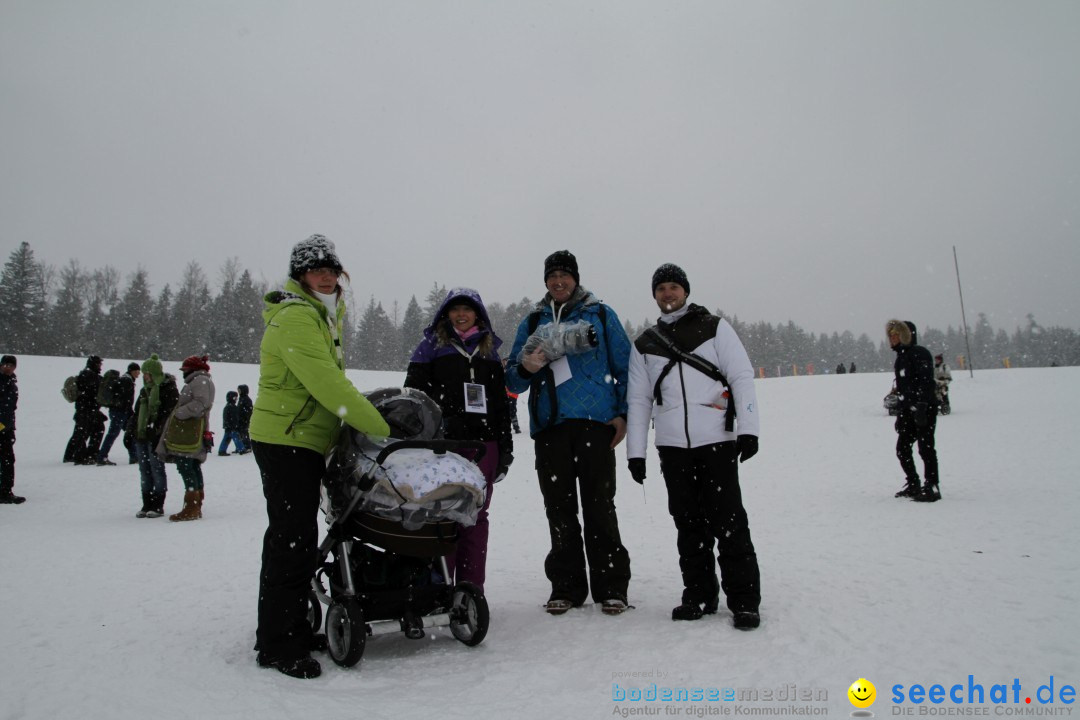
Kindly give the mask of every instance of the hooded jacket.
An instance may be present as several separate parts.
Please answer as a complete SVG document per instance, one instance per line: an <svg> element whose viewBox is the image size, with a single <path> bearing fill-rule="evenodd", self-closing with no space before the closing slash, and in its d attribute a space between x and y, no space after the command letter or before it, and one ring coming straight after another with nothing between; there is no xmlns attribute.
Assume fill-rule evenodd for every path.
<svg viewBox="0 0 1080 720"><path fill-rule="evenodd" d="M627 390L630 341L616 313L579 284L569 300L561 307L560 322L570 322L583 319L593 325L598 344L587 352L565 356L572 377L551 389L545 368L533 375L520 364L518 357L530 335L528 316L519 325L506 370L507 388L519 393L531 388L529 403L530 409L530 434L534 436L544 429L569 419L585 419L603 423L627 414ZM536 310L539 314L538 327L555 322L555 314L549 293L538 304ZM554 418L551 397L554 392L557 412ZM604 309L605 322L601 320L601 305Z"/></svg>
<svg viewBox="0 0 1080 720"><path fill-rule="evenodd" d="M260 373L258 394L254 405L249 434L254 441L305 448L325 454L336 441L342 421L362 432L380 436L389 435L389 427L376 409L346 377L339 339L331 332L328 309L322 302L305 291L297 281L289 279L282 291L273 291L264 297L263 319L266 327L260 347ZM339 299L334 320L338 328L344 327L345 302Z"/></svg>
<svg viewBox="0 0 1080 720"><path fill-rule="evenodd" d="M513 448L503 366L497 351L503 342L494 334L487 311L478 293L469 288L455 288L449 292L437 310L431 323L424 331L424 338L417 346L411 358L404 386L421 390L434 400L443 411L443 431L448 440L497 441L501 454L511 453ZM464 299L477 311L477 332L463 340L449 324L448 308ZM487 413L466 412L465 383L483 384ZM485 355L480 347L485 344L491 347Z"/></svg>
<svg viewBox="0 0 1080 720"><path fill-rule="evenodd" d="M143 387L139 393L132 416L129 420L127 429L134 433L137 441L149 443L152 451L157 445L167 420L178 401L179 394L174 376L160 371L160 363L157 363L159 370L155 372L150 370L143 371L152 378L152 383ZM154 386L158 386L156 411L152 407ZM141 427L140 417L144 417L145 425Z"/></svg>
<svg viewBox="0 0 1080 720"><path fill-rule="evenodd" d="M180 420L189 420L201 417L205 419L204 429L209 429L210 414L215 398L215 386L209 372L202 370L195 370L184 375L184 385L179 394L179 398L171 416L166 424L157 448L157 454L163 460L170 456L191 457L203 463L207 456L206 444L202 443L196 452L177 452L168 450L164 444L167 437L170 443L174 441L169 429L170 424Z"/></svg>
<svg viewBox="0 0 1080 720"><path fill-rule="evenodd" d="M233 432L238 431L242 428L241 419L241 413L237 403L237 393L231 391L226 394L226 404L223 409L222 419L223 429L226 432Z"/></svg>
<svg viewBox="0 0 1080 720"><path fill-rule="evenodd" d="M753 367L741 341L728 321L711 314L701 306L689 304L686 314L666 326L680 347L707 360L719 369L730 385L732 397L721 397L724 390L721 383L684 363L676 363L660 383L662 404L655 402L654 391L656 383L670 359L643 335L635 343L631 353L629 374L627 458L642 458L646 456L649 420L654 420L656 447L693 448L721 442L735 441L738 435L760 435ZM729 402L735 402L737 427L735 433L725 430L725 410Z"/></svg>
<svg viewBox="0 0 1080 720"><path fill-rule="evenodd" d="M893 349L897 356L894 363L894 371L899 402L898 407L898 415L902 418L914 413L916 403L926 403L929 408L935 408L937 404L933 357L927 349L917 344L917 331L915 325L909 321L891 320L886 325L887 333L895 330L899 336L899 342Z"/></svg>
<svg viewBox="0 0 1080 720"><path fill-rule="evenodd" d="M237 404L239 423L238 430L246 431L249 425L253 411L253 403L250 397L248 385L243 384L238 386L238 393Z"/></svg>

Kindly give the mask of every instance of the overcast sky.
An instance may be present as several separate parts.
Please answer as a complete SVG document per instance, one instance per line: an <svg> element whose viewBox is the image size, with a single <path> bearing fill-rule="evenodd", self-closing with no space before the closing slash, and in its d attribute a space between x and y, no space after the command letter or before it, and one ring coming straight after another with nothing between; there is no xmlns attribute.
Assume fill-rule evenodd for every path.
<svg viewBox="0 0 1080 720"><path fill-rule="evenodd" d="M268 281L283 279L292 243L318 231L336 242L360 303L373 294L389 310L438 284L474 286L489 303L542 295L542 258L564 247L578 255L582 283L636 324L657 313L650 294L650 275L661 262L680 263L690 276L691 300L749 321L796 322L812 332L854 330L881 340L883 321L894 315L941 328L961 325L951 246L957 246L969 324L979 311L1010 332L1031 311L1042 325L1080 325L1080 2L962 0L766 2L516 1L0 0L0 253L28 240L39 259L59 267L74 257L87 267L147 268L156 289L179 280L184 263L196 258L213 281L230 255Z"/></svg>

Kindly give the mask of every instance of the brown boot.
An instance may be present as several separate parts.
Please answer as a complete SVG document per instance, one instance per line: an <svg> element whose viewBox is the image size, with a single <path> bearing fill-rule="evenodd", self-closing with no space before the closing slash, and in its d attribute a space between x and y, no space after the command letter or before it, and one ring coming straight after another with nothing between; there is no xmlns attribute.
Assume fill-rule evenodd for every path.
<svg viewBox="0 0 1080 720"><path fill-rule="evenodd" d="M186 491L184 497L184 506L180 512L169 516L169 520L174 522L194 520L201 518L201 502L199 499L198 491Z"/></svg>

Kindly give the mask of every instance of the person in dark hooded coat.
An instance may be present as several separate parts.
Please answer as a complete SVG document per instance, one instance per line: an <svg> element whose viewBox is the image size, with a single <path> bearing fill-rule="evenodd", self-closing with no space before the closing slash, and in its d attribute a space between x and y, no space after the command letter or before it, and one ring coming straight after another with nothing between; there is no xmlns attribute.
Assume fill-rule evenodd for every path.
<svg viewBox="0 0 1080 720"><path fill-rule="evenodd" d="M108 417L101 412L97 399L101 378L102 357L94 355L87 359L86 366L77 376L77 392L74 417L75 427L64 454L63 462L72 462L78 465L95 465L97 457L97 453L105 433L105 427Z"/></svg>
<svg viewBox="0 0 1080 720"><path fill-rule="evenodd" d="M920 502L933 502L940 499L938 464L935 443L937 405L933 358L927 349L917 344L917 332L914 323L894 319L887 322L886 330L890 345L897 355L894 365L894 370L898 400L898 414L895 427L898 434L896 453L906 477L906 485L894 496L907 497ZM925 484L921 486L911 448L916 442L924 465Z"/></svg>
<svg viewBox="0 0 1080 720"><path fill-rule="evenodd" d="M483 590L486 573L486 557L489 531L488 510L492 499L493 485L505 476L513 460L513 447L503 365L498 352L501 342L494 332L479 292L469 288L455 288L448 292L412 356L404 386L421 390L434 400L443 411L443 430L445 439L483 442L487 449L479 464L487 482L486 499L475 524L462 530L455 554L447 557L448 568L458 581L472 582Z"/></svg>
<svg viewBox="0 0 1080 720"><path fill-rule="evenodd" d="M239 426L237 430L243 447L237 454L246 454L252 451L251 440L249 434L249 428L253 410L253 402L250 396L249 386L245 384L240 384L237 389L238 393L237 403Z"/></svg>

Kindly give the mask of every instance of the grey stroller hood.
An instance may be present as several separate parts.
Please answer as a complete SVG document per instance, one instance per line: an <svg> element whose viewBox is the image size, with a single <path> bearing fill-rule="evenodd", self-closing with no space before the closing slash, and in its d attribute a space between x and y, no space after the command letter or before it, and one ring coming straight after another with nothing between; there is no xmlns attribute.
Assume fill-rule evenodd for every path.
<svg viewBox="0 0 1080 720"><path fill-rule="evenodd" d="M328 521L355 503L358 510L401 523L406 530L415 530L428 523L450 521L466 526L475 524L477 514L485 499L486 481L474 462L451 450L465 448L483 453L479 444L441 440L441 409L424 392L409 388L384 388L365 394L391 427L391 438L371 437L350 428L344 430L329 465L325 483L329 505L327 509Z"/></svg>

